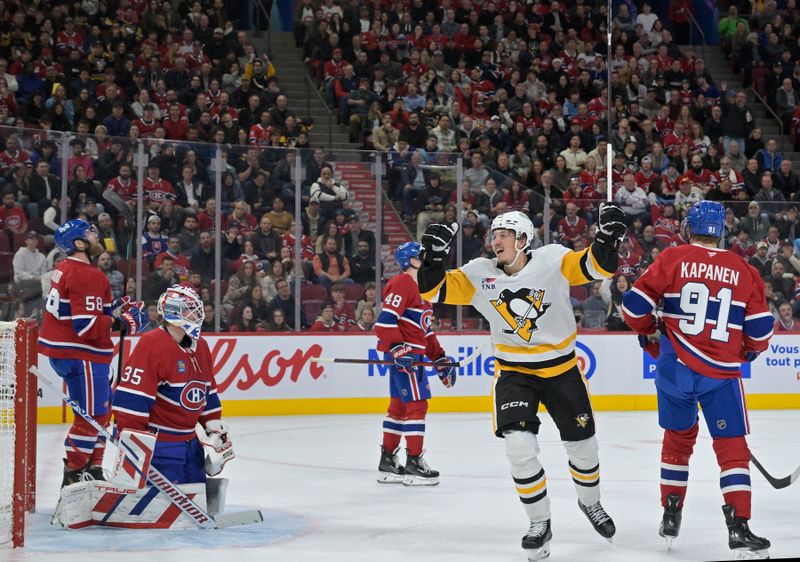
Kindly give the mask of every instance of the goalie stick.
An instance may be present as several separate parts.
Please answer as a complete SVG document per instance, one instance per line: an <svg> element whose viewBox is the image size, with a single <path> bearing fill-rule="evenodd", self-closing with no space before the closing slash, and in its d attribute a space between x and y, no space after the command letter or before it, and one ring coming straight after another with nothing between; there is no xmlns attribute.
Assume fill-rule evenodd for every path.
<svg viewBox="0 0 800 562"><path fill-rule="evenodd" d="M119 194L109 187L102 194L103 199L109 203L123 218L126 224L127 236L125 255L127 266L123 281L123 295L126 293L128 280L130 275L131 267L130 262L132 251L132 243L134 236L136 225L136 219L132 210ZM120 326L119 350L117 361L117 370L112 381L112 387L116 385L116 381L122 372L125 339L127 334L127 330L124 324Z"/></svg>
<svg viewBox="0 0 800 562"><path fill-rule="evenodd" d="M235 513L218 515L216 519L200 507L171 482L159 471L151 465L147 473L147 481L163 494L190 519L199 527L206 529L222 528L236 526L259 523L263 521L263 516L259 510L249 510ZM57 385L32 366L29 371L60 397L66 403L71 406L75 414L83 418L108 441L118 445L124 445L114 440L111 434L72 399L61 391ZM123 448L124 454L134 461L135 456L129 448Z"/></svg>
<svg viewBox="0 0 800 562"><path fill-rule="evenodd" d="M768 482L768 483L776 489L786 488L797 480L800 476L800 466L791 474L782 478L777 478L769 474L752 453L751 454L751 461Z"/></svg>

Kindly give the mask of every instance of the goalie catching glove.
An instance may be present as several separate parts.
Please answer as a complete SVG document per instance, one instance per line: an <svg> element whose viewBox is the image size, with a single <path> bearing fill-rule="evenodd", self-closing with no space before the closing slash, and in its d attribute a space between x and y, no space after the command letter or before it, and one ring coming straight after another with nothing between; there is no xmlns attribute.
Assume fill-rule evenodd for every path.
<svg viewBox="0 0 800 562"><path fill-rule="evenodd" d="M229 436L227 423L221 420L209 420L205 426L205 436L201 434L199 437L206 453L204 469L208 476L215 476L221 472L227 462L236 457Z"/></svg>

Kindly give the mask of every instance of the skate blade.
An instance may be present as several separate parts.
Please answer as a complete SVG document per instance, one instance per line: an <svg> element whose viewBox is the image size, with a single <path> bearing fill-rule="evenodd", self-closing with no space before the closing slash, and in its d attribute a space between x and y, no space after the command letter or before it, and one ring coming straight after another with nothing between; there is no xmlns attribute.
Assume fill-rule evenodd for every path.
<svg viewBox="0 0 800 562"><path fill-rule="evenodd" d="M376 482L383 484L402 484L404 480L405 476L392 473L383 472L379 472L379 475Z"/></svg>
<svg viewBox="0 0 800 562"><path fill-rule="evenodd" d="M431 478L426 478L414 476L405 476L402 482L405 486L435 486L439 484L439 477Z"/></svg>
<svg viewBox="0 0 800 562"><path fill-rule="evenodd" d="M736 554L735 557L736 560L753 560L768 559L770 558L768 550L769 549L753 550L745 548L741 548L739 549L735 549Z"/></svg>
<svg viewBox="0 0 800 562"><path fill-rule="evenodd" d="M533 549L524 549L528 557L529 562L533 562L547 558L550 556L550 547L548 542L539 548Z"/></svg>

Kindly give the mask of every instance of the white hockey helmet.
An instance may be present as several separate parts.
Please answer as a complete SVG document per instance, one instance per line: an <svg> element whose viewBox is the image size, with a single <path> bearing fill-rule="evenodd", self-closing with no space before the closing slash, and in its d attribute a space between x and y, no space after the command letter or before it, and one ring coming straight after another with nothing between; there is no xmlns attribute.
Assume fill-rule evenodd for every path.
<svg viewBox="0 0 800 562"><path fill-rule="evenodd" d="M180 328L191 338L196 341L199 337L201 329L205 316L203 302L193 288L178 285L174 285L165 291L160 297L157 304L157 311L164 321Z"/></svg>
<svg viewBox="0 0 800 562"><path fill-rule="evenodd" d="M526 245L520 250L523 252L528 250L533 242L534 238L534 227L532 222L526 214L520 211L510 211L497 215L491 223L491 232L502 229L513 231L517 240L520 240L523 234L526 236Z"/></svg>

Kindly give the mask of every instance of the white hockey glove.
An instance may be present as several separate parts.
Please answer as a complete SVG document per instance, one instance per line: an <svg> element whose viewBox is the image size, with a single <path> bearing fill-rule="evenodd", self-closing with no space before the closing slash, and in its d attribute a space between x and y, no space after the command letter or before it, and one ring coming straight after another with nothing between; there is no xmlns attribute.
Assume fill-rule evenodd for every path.
<svg viewBox="0 0 800 562"><path fill-rule="evenodd" d="M201 441L206 453L204 468L208 476L215 476L221 472L227 462L236 457L229 436L227 423L221 420L212 420L206 423L205 430L206 435L205 438L201 435Z"/></svg>

